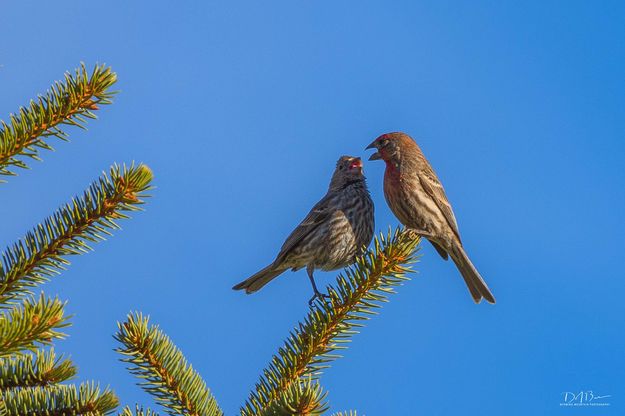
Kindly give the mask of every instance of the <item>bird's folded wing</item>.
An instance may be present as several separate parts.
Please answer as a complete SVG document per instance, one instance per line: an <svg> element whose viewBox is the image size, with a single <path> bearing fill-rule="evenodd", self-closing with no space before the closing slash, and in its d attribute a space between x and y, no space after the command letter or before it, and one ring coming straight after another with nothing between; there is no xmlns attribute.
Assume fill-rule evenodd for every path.
<svg viewBox="0 0 625 416"><path fill-rule="evenodd" d="M277 261L283 258L303 239L317 228L321 224L328 219L331 213L330 206L330 199L327 195L315 205L304 219L293 231L286 240L281 248L280 252L277 257Z"/></svg>
<svg viewBox="0 0 625 416"><path fill-rule="evenodd" d="M433 172L423 172L417 176L421 184L426 193L432 198L444 216L447 222L460 242L460 236L456 220L451 206L447 199L444 189L436 176Z"/></svg>

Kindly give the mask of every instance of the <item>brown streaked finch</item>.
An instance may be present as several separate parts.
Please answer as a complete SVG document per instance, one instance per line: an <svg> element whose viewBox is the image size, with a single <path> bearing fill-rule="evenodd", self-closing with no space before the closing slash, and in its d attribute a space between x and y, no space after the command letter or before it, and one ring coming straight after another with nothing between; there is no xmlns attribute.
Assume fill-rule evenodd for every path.
<svg viewBox="0 0 625 416"><path fill-rule="evenodd" d="M429 240L440 255L446 260L451 257L461 274L475 302L479 303L483 297L490 303L495 303L495 299L485 282L466 254L461 241L455 217L442 185L417 144L409 135L399 132L380 135L367 148L377 150L368 160L382 159L386 165L384 177L384 194L389 207L402 224Z"/></svg>
<svg viewBox="0 0 625 416"><path fill-rule="evenodd" d="M315 205L304 219L287 238L275 260L265 268L233 287L236 290L244 290L249 294L255 292L288 269L295 271L305 267L307 271L314 293L309 302L311 305L315 298L323 296L317 288L313 274L315 268L327 271L342 268L354 262L356 256L362 253L371 242L374 231L374 206L367 188L361 158L343 155L338 161L327 192L323 198Z"/></svg>

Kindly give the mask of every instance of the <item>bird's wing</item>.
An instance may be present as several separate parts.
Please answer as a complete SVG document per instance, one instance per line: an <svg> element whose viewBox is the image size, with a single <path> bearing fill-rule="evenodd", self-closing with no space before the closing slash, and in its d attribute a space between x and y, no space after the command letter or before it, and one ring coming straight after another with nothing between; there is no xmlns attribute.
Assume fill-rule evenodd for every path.
<svg viewBox="0 0 625 416"><path fill-rule="evenodd" d="M331 199L328 194L315 205L304 219L293 231L288 237L281 248L280 252L277 257L277 260L281 259L289 253L301 240L312 232L331 215Z"/></svg>
<svg viewBox="0 0 625 416"><path fill-rule="evenodd" d="M433 171L430 168L423 171L418 175L420 183L425 191L434 201L443 214L447 222L460 242L460 237L456 219L451 206L447 198L443 187Z"/></svg>

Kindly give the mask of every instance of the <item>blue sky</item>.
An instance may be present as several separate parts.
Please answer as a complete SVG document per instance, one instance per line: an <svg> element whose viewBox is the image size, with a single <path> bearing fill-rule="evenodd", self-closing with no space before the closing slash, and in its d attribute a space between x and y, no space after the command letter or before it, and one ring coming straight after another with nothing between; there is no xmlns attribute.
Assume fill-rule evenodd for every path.
<svg viewBox="0 0 625 416"><path fill-rule="evenodd" d="M625 358L623 249L625 245L625 76L625 4L621 2L542 1L514 2L362 1L192 2L59 2L7 2L0 17L0 118L4 118L81 62L110 64L119 75L119 95L84 132L71 130L72 144L61 143L39 163L2 186L0 242L5 247L87 185L114 162L145 161L154 171L156 188L146 209L89 255L73 258L69 271L45 286L46 292L69 300L68 311L75 315L68 339L57 346L78 364L80 379L110 384L125 404L150 403L113 351L116 322L135 309L150 315L173 339L205 379L227 414L234 415L286 334L306 314L310 288L304 271L286 274L252 297L229 288L271 261L285 237L325 191L336 159L342 154L365 155L364 147L381 133L403 129L417 139L441 178L456 212L465 247L497 296L497 305L474 305L452 263L442 261L429 245L424 245L417 275L399 291L322 378L334 411L353 408L369 416L394 414L481 415L571 414L574 410L560 407L562 392L588 390L610 397L611 407L583 409L584 414L625 414ZM383 164L369 162L364 167L376 207L377 230L397 224L382 196ZM333 274L319 274L318 282L331 283Z"/></svg>

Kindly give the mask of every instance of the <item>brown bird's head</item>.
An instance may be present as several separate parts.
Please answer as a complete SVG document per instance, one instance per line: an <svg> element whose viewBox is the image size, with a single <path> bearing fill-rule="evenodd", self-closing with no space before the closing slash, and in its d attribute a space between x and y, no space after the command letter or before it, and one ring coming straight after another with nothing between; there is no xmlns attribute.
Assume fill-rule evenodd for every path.
<svg viewBox="0 0 625 416"><path fill-rule="evenodd" d="M330 184L330 189L339 189L350 183L364 180L363 169L363 164L361 158L349 156L341 156L337 162Z"/></svg>
<svg viewBox="0 0 625 416"><path fill-rule="evenodd" d="M412 138L406 134L401 132L394 132L390 133L384 134L374 140L366 149L371 149L375 148L377 151L370 156L369 160L377 160L381 159L388 163L398 163L401 159L402 153L409 153L415 150L418 150L418 146Z"/></svg>

